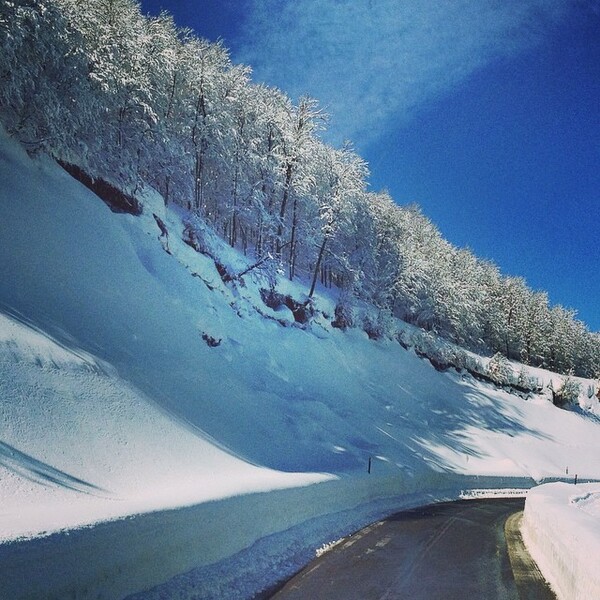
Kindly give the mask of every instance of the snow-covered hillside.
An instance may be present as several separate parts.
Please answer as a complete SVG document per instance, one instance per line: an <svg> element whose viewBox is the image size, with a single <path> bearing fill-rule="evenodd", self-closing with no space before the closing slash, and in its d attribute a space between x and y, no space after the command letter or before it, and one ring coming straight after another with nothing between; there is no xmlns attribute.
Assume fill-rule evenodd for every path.
<svg viewBox="0 0 600 600"><path fill-rule="evenodd" d="M50 547L16 541L122 517L202 504L196 527L207 527L209 508L223 518L235 512L240 534L237 540L214 527L180 560L160 568L150 564L126 584L86 574L88 584L115 598L162 582L181 571L209 564L218 565L265 535L291 531L274 545L285 565L269 575L274 581L296 566L299 544L322 543L371 517L420 501L458 495L463 488L522 484L563 476L567 468L582 478L599 478L600 429L595 421L558 409L542 397L524 400L457 372L438 373L429 362L392 340L371 341L363 331L332 328L334 301L325 291L317 295L315 316L306 326L298 327L288 307L266 307L259 291L269 285L257 268L235 283L224 283L213 260L183 243L183 212L167 210L158 194L145 193L143 216L117 215L47 157L33 160L2 132L0 140L0 538L0 568L16 573L13 548L24 545L47 557ZM232 273L241 273L249 264L244 257L211 239L222 264ZM140 518L121 522L149 545L156 543ZM280 280L276 291L302 300L308 282L292 284ZM118 524L100 529L113 540L120 537ZM243 597L265 585L264 579L238 591ZM93 529L77 534L93 549ZM101 571L107 553L91 552ZM153 213L170 231L167 244ZM78 556L60 537L55 546ZM279 495L255 495L277 489Z"/></svg>

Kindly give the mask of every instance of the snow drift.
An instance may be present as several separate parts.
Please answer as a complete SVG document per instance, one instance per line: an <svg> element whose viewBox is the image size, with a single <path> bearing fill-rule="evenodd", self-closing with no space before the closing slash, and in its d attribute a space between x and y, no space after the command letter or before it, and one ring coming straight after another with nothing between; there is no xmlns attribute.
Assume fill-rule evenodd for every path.
<svg viewBox="0 0 600 600"><path fill-rule="evenodd" d="M47 157L32 159L2 133L0 139L0 452L0 573L10 598L65 596L118 598L169 581L183 598L187 589L204 587L206 597L248 597L294 570L318 546L394 509L457 495L466 487L531 485L534 481L562 476L567 465L584 477L600 476L598 425L580 415L558 410L540 396L524 400L458 372L441 373L393 340L370 341L364 331L333 328L335 298L320 290L312 319L300 327L288 306L267 306L260 292L270 285L256 269L237 281L225 281L212 259L183 242L186 213L166 208L158 193L145 192L142 216L114 215L101 201ZM246 259L206 233L207 240L229 273L241 273L250 265ZM279 280L276 292L302 301L308 286ZM252 575L242 584L236 578L243 568ZM270 535L271 555L259 543ZM192 580L170 579L187 570ZM168 244L154 214L168 231Z"/></svg>

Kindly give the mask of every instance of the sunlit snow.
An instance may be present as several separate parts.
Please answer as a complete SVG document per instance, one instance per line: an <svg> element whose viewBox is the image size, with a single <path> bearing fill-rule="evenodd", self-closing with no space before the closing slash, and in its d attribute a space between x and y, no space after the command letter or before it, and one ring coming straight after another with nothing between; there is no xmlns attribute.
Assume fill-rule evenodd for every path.
<svg viewBox="0 0 600 600"><path fill-rule="evenodd" d="M231 578L243 561L262 576L237 585L235 593L244 598L292 571L319 546L395 509L439 499L455 498L469 488L528 487L541 480L576 473L583 478L600 477L598 424L592 419L556 408L543 397L524 400L457 372L441 373L393 340L372 341L360 330L339 331L331 326L335 297L322 289L316 300L317 314L308 327L296 327L291 313L271 310L260 299L261 275L254 271L236 286L223 283L213 261L182 242L184 211L167 210L158 193L145 192L143 216L116 215L48 158L31 159L2 133L0 145L0 418L0 565L10 565L14 586L24 566L10 549L16 546L41 561L39 571L27 578L28 590L54 589L65 595L87 582L90 595L99 591L116 598L168 581L177 574L196 569L196 582L221 581L213 595L233 598ZM242 272L249 261L214 238L215 251L232 272ZM280 280L278 290L302 299L309 283ZM169 230L169 254L165 250L153 214L159 215ZM278 557L251 549L267 536ZM66 561L74 567L66 576L53 561ZM172 548L168 560L160 557L166 538ZM155 557L140 566L141 556ZM58 530L75 530L71 538Z"/></svg>

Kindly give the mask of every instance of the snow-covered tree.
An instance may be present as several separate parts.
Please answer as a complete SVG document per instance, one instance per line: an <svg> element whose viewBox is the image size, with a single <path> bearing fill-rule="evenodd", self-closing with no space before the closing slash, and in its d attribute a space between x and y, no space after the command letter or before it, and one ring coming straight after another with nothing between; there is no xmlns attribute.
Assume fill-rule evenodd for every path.
<svg viewBox="0 0 600 600"><path fill-rule="evenodd" d="M314 266L309 296L313 296L320 268L326 264L340 272L346 265L346 244L342 241L345 233L349 230L355 213L354 206L362 197L365 191L366 163L348 147L338 150L320 144L320 151L315 153L318 157L322 175L317 184L316 197L319 204L320 232L321 239L318 243L318 251ZM329 254L329 260L326 259L326 250Z"/></svg>
<svg viewBox="0 0 600 600"><path fill-rule="evenodd" d="M81 125L89 114L93 99L89 82L86 77L88 58L82 49L83 39L71 28L68 20L57 5L50 0L16 0L0 3L0 113L4 127L30 151L45 151L65 157L75 152L81 152Z"/></svg>
<svg viewBox="0 0 600 600"><path fill-rule="evenodd" d="M136 193L145 186L153 186L166 201L188 208L197 230L216 232L231 245L285 270L289 278L303 277L311 297L318 282L339 288L336 318L341 327L360 320L353 308L361 304L370 332L391 329L390 314L472 349L574 374L593 376L600 375L600 337L587 329L570 309L550 306L546 293L532 291L522 278L502 276L495 264L477 259L470 250L454 248L416 206L398 206L386 192L368 192L366 163L348 147L331 148L318 137L326 119L314 98L301 98L296 104L281 91L252 83L250 68L233 64L224 45L196 38L189 30L177 28L170 16L144 17L136 0L14 0L0 3L0 119L10 134L20 140L30 152L43 151L80 169L87 179L104 178L125 192Z"/></svg>

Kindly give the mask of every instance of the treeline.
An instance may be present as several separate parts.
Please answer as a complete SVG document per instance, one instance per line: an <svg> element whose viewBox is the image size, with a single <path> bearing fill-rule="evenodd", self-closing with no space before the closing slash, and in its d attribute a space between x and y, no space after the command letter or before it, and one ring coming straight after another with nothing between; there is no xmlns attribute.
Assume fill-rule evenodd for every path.
<svg viewBox="0 0 600 600"><path fill-rule="evenodd" d="M600 337L575 318L575 312L549 304L546 293L532 291L521 278L504 278L494 264L477 259L470 251L451 247L416 206L398 207L387 194L368 191L366 163L348 147L334 148L323 143L318 135L326 121L316 101L305 97L296 104L277 89L251 83L249 68L232 63L225 47L196 38L189 30L177 28L169 15L145 17L134 0L13 0L0 2L0 117L8 132L32 152L45 151L60 160L77 166L93 178L104 178L132 195L149 185L159 191L167 202L185 206L213 227L230 245L278 264L290 279L304 277L310 298L318 280L341 290L335 320L341 326L352 326L357 303L368 303L378 309L378 319L370 326L375 335L384 335L391 314L478 352L496 353L565 373L596 377L600 371Z"/></svg>

